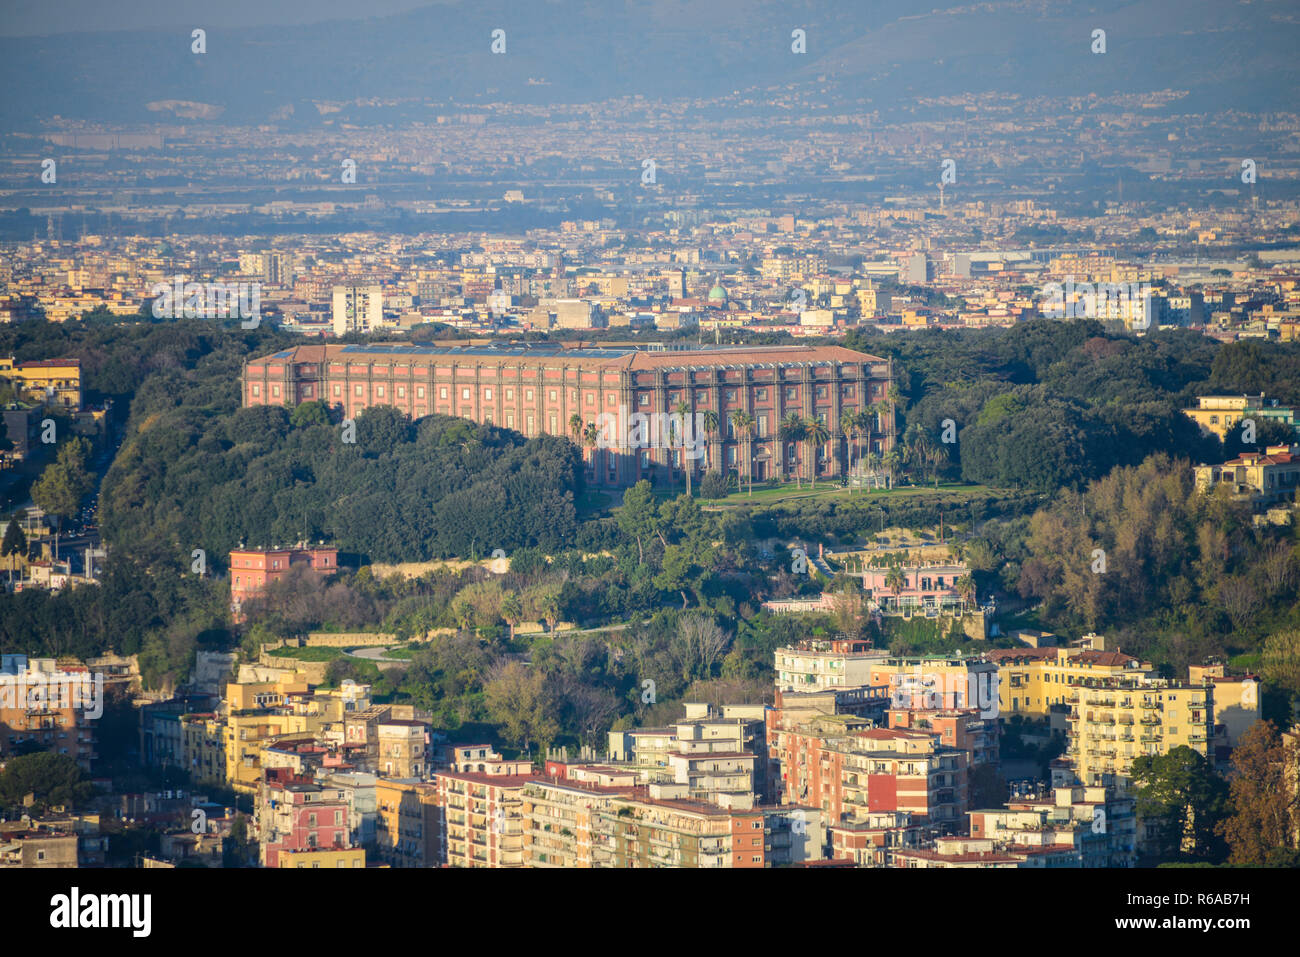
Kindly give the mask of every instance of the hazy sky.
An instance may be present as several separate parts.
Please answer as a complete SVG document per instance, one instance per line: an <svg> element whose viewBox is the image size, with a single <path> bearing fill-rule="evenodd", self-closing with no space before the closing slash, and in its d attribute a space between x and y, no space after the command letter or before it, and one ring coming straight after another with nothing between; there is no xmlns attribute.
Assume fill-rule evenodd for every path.
<svg viewBox="0 0 1300 957"><path fill-rule="evenodd" d="M429 0L0 0L0 36L22 36L179 26L218 28L247 27L278 24L304 24L333 19L352 19L388 15L431 4Z"/></svg>

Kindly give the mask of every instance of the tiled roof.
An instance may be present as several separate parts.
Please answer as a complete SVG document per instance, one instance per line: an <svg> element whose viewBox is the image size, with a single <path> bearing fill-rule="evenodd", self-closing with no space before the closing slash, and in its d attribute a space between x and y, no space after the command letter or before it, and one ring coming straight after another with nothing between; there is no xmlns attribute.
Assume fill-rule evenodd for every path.
<svg viewBox="0 0 1300 957"><path fill-rule="evenodd" d="M477 362L507 364L531 360L564 359L566 363L640 371L748 365L788 365L835 362L849 363L884 362L881 358L838 346L772 346L649 352L625 348L566 348L558 343L535 346L468 346L446 347L404 344L383 343L371 345L346 344L302 345L250 360L254 364L278 359L296 363L339 361L345 358L367 361L395 359L427 364L439 359L471 359Z"/></svg>

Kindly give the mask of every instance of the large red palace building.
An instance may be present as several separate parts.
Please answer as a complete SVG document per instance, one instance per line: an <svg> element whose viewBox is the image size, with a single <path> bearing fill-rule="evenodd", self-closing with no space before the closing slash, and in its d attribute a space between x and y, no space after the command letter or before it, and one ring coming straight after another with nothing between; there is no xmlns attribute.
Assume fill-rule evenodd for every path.
<svg viewBox="0 0 1300 957"><path fill-rule="evenodd" d="M844 475L850 441L840 427L842 412L866 410L886 401L894 374L890 361L837 346L744 347L652 352L625 348L567 348L557 345L497 347L445 347L397 344L304 345L247 361L240 381L244 406L323 402L350 417L372 406L392 405L415 419L432 414L458 416L535 436L543 433L570 437L575 413L585 425L670 414L683 402L697 416L711 411L718 417L715 431L701 433L696 470L719 469L757 480L808 473L804 442L779 447L778 427L790 413L824 422L832 438L817 450L817 476ZM627 486L642 478L665 480L682 467L683 449L668 442L634 443L620 427L617 442L582 443L590 479L598 485ZM892 416L880 415L860 444L861 450L883 453L893 447ZM740 409L755 420L751 438L737 434L730 417Z"/></svg>

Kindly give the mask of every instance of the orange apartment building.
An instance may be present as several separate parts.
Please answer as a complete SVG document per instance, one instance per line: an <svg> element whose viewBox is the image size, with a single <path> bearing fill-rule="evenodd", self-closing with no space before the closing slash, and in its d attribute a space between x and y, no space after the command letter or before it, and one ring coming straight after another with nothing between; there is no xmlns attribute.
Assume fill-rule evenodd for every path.
<svg viewBox="0 0 1300 957"><path fill-rule="evenodd" d="M1000 758L1000 738L998 720L981 718L978 709L922 710L892 709L887 714L889 728L908 728L927 731L937 736L940 744L970 753L971 768L984 764L998 765Z"/></svg>
<svg viewBox="0 0 1300 957"><path fill-rule="evenodd" d="M439 860L448 866L489 868L522 867L524 863L524 787L537 776L532 773L481 774L476 772L443 770L435 774L438 808ZM520 766L502 769L509 771L523 771L525 762L517 762Z"/></svg>
<svg viewBox="0 0 1300 957"><path fill-rule="evenodd" d="M865 410L887 399L894 372L890 361L837 346L753 347L654 352L623 348L566 348L555 345L497 347L493 346L337 345L300 346L246 361L240 381L243 406L278 405L289 407L319 400L351 417L372 406L394 406L414 419L439 413L515 430L527 436L572 436L570 420L576 414L586 426L609 421L616 441L583 451L592 483L619 487L682 469L683 449L636 444L623 429L634 414L667 415L683 402L693 413L716 413L718 428L701 439L697 469L717 469L760 481L808 472L804 442L780 447L779 424L790 413L823 421L832 437L817 453L817 475L843 475L850 439L840 428L841 412ZM864 450L884 453L896 439L888 416L877 417L877 426L861 445ZM730 416L738 409L753 416L753 436L736 435Z"/></svg>
<svg viewBox="0 0 1300 957"><path fill-rule="evenodd" d="M779 762L781 785L786 801L821 808L829 828L846 821L862 821L875 812L909 812L915 821L942 827L954 827L965 820L970 753L940 743L937 735L928 730L870 728L850 716L830 716L796 728L782 727L775 728L768 749Z"/></svg>
<svg viewBox="0 0 1300 957"><path fill-rule="evenodd" d="M88 774L97 755L94 719L102 714L103 696L102 677L96 694L91 673L83 666L58 667L54 658L30 659L23 655L4 655L0 660L0 759L12 755L21 748L29 747L69 756Z"/></svg>
<svg viewBox="0 0 1300 957"><path fill-rule="evenodd" d="M263 593L268 584L283 577L292 567L305 564L321 574L330 574L338 568L337 549L331 546L306 546L301 544L293 547L233 549L229 554L231 586L231 605L237 621L241 618L241 609L244 602Z"/></svg>

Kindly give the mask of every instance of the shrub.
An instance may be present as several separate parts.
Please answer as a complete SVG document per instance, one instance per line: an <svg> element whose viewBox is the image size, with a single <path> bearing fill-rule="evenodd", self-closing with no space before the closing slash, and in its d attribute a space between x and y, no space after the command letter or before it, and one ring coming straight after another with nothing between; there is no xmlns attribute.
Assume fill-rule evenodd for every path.
<svg viewBox="0 0 1300 957"><path fill-rule="evenodd" d="M724 498L731 492L731 484L727 476L718 471L709 471L703 478L700 484L700 493L702 498L713 500Z"/></svg>

